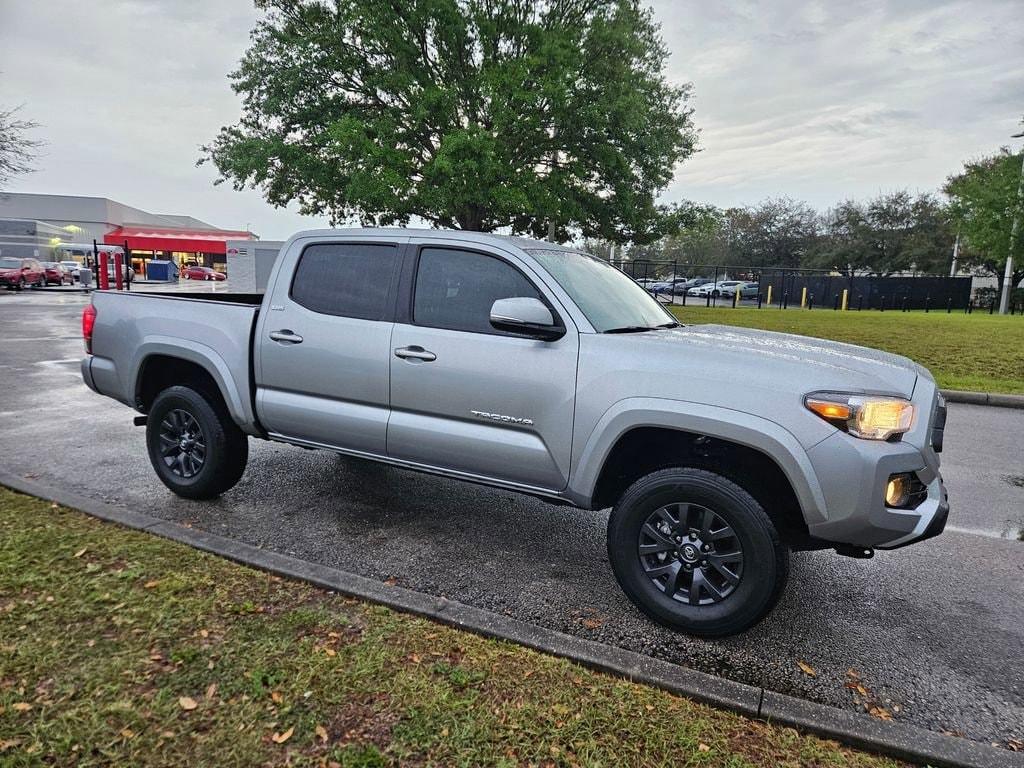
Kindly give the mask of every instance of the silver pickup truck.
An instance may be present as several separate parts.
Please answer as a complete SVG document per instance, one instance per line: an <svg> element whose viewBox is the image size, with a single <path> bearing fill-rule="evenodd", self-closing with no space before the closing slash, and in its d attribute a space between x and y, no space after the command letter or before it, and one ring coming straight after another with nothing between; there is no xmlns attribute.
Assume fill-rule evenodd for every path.
<svg viewBox="0 0 1024 768"><path fill-rule="evenodd" d="M329 450L500 487L591 510L609 509L607 552L621 588L651 618L694 634L713 637L742 631L772 608L786 583L789 551L830 548L859 558L938 535L949 511L939 467L946 408L929 371L904 358L875 350L796 336L713 325L682 325L641 287L609 264L582 252L554 244L488 234L393 229L300 232L284 245L264 295L95 292L82 317L88 353L80 369L88 387L140 411L150 460L161 482L181 497L206 500L232 488L245 471L249 437Z"/></svg>

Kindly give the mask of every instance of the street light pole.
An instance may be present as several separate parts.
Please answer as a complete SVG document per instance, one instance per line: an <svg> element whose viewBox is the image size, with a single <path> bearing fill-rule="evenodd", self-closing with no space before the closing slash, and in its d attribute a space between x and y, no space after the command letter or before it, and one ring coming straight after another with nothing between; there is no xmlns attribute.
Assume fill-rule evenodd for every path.
<svg viewBox="0 0 1024 768"><path fill-rule="evenodd" d="M1024 205L1024 150L1022 150L1022 162L1016 198L1016 205L1012 222L1009 245L1003 283L1003 288L1000 300L1000 314L1006 315L1008 311L1010 295L1014 287L1012 283L1013 263L1013 256L1020 226L1021 210ZM1024 132L1012 136L1011 138L1024 138Z"/></svg>

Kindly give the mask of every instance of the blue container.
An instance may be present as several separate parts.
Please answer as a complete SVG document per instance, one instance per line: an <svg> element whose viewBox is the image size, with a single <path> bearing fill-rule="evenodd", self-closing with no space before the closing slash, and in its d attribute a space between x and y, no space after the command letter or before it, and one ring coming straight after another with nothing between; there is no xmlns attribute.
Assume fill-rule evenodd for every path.
<svg viewBox="0 0 1024 768"><path fill-rule="evenodd" d="M172 282L178 280L178 267L173 261L163 260L153 260L148 262L146 269L146 276L149 281L163 281Z"/></svg>

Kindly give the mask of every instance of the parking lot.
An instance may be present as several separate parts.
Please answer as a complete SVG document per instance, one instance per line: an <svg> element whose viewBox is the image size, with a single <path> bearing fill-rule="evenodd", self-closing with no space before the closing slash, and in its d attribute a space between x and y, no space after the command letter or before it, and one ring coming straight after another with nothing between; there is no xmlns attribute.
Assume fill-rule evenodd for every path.
<svg viewBox="0 0 1024 768"><path fill-rule="evenodd" d="M953 511L946 534L936 539L860 562L827 552L795 554L789 588L777 609L760 625L741 636L713 641L695 639L655 626L641 616L619 589L608 566L604 543L606 515L550 505L506 492L273 443L251 440L249 467L241 483L215 502L195 503L175 497L158 482L146 458L142 430L131 426L132 411L87 391L79 375L79 315L88 298L80 293L29 292L0 295L3 352L0 356L0 449L8 472L260 546L476 606L734 679L853 711L877 704L900 720L990 743L1024 739L1024 666L1019 662L1024 640L1024 543L1016 540L1024 521L1024 472L1020 450L1024 411L951 405L943 463ZM868 695L846 687L853 674Z"/></svg>

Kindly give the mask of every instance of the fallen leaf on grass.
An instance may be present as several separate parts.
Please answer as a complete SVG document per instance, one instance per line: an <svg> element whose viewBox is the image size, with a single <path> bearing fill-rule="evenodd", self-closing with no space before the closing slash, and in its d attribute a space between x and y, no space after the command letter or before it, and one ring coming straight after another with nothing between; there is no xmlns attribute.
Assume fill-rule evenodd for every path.
<svg viewBox="0 0 1024 768"><path fill-rule="evenodd" d="M327 742L328 738L328 734L324 726L318 724L315 729L315 733L317 737L321 739L322 742Z"/></svg>
<svg viewBox="0 0 1024 768"><path fill-rule="evenodd" d="M145 583L144 586L145 589L150 589L154 588L159 585L160 581L158 580L152 580Z"/></svg>
<svg viewBox="0 0 1024 768"><path fill-rule="evenodd" d="M703 743L699 743L698 748L699 752L709 752L712 748L708 745Z"/></svg>
<svg viewBox="0 0 1024 768"><path fill-rule="evenodd" d="M816 677L818 673L815 669L808 664L801 660L797 660L797 664L803 673L807 675L812 677Z"/></svg>
<svg viewBox="0 0 1024 768"><path fill-rule="evenodd" d="M17 702L11 705L13 710L20 712L25 712L30 710L34 707L31 703L25 702Z"/></svg>
<svg viewBox="0 0 1024 768"><path fill-rule="evenodd" d="M88 547L84 547L73 554L75 558L79 558L86 553Z"/></svg>
<svg viewBox="0 0 1024 768"><path fill-rule="evenodd" d="M283 701L283 697L281 693L275 690L271 692L271 699L275 704L279 704Z"/></svg>
<svg viewBox="0 0 1024 768"><path fill-rule="evenodd" d="M188 711L195 710L198 706L197 702L193 699L187 696L183 696L179 698L178 702L181 709Z"/></svg>
<svg viewBox="0 0 1024 768"><path fill-rule="evenodd" d="M2 753L21 744L21 740L17 739L11 739L9 740L0 741L0 753Z"/></svg>
<svg viewBox="0 0 1024 768"><path fill-rule="evenodd" d="M294 732L294 727L292 727L282 733L275 732L272 736L272 741L276 744L282 744L288 741L292 736Z"/></svg>
<svg viewBox="0 0 1024 768"><path fill-rule="evenodd" d="M411 653L408 658L412 663L417 664L421 663L421 656L415 653Z"/></svg>
<svg viewBox="0 0 1024 768"><path fill-rule="evenodd" d="M335 657L336 655L336 651L332 648L328 647L324 647L323 650L325 654L329 657Z"/></svg>
<svg viewBox="0 0 1024 768"><path fill-rule="evenodd" d="M132 730L128 728L123 728L120 733L123 738L128 739L134 738L135 734Z"/></svg>
<svg viewBox="0 0 1024 768"><path fill-rule="evenodd" d="M205 699L211 699L215 696L218 687L216 683L211 683L206 690L205 695Z"/></svg>

